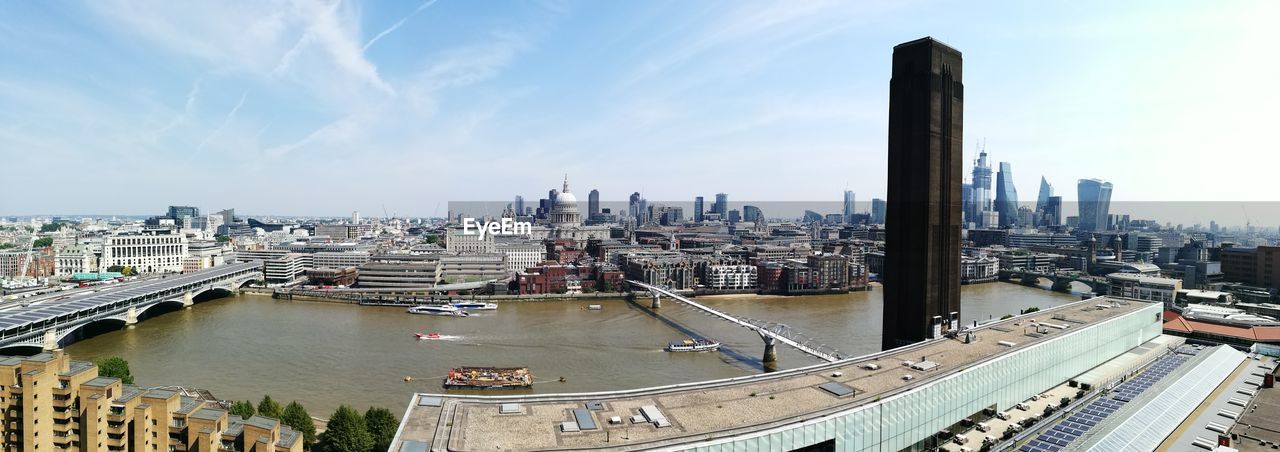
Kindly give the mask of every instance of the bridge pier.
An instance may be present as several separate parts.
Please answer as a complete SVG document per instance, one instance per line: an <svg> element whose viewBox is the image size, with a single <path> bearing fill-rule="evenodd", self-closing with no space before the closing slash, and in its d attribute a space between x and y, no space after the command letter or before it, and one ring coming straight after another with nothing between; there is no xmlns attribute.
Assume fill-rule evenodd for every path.
<svg viewBox="0 0 1280 452"><path fill-rule="evenodd" d="M657 309L661 307L660 295L656 292L651 292L652 297L651 306L652 309Z"/></svg>
<svg viewBox="0 0 1280 452"><path fill-rule="evenodd" d="M761 333L759 333L765 345L762 361L766 366L777 363L776 341L774 337L768 336Z"/></svg>
<svg viewBox="0 0 1280 452"><path fill-rule="evenodd" d="M193 298L193 294L189 291L183 294L182 304L185 308L189 309L194 303Z"/></svg>
<svg viewBox="0 0 1280 452"><path fill-rule="evenodd" d="M1070 287L1071 281L1064 278L1059 279L1055 280L1051 288L1052 291L1061 292L1070 292Z"/></svg>
<svg viewBox="0 0 1280 452"><path fill-rule="evenodd" d="M44 332L44 336L42 349L45 351L51 351L59 348L58 343L56 329L52 328Z"/></svg>
<svg viewBox="0 0 1280 452"><path fill-rule="evenodd" d="M138 322L138 318L137 314L136 307L130 306L128 310L127 310L125 323L127 327L132 328Z"/></svg>

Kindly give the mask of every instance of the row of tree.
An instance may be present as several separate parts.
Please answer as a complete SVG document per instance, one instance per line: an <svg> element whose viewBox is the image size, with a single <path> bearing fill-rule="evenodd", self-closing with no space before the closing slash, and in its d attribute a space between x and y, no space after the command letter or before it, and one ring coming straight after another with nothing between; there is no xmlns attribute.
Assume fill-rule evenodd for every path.
<svg viewBox="0 0 1280 452"><path fill-rule="evenodd" d="M230 415L239 416L244 420L256 415L279 419L281 423L301 432L303 436L304 448L311 450L322 450L326 452L367 452L388 450L399 423L398 419L386 408L370 407L363 415L353 408L346 405L340 406L329 419L325 432L317 436L313 420L303 407L295 401L283 407L267 395L255 406L248 400L233 403L229 409Z"/></svg>

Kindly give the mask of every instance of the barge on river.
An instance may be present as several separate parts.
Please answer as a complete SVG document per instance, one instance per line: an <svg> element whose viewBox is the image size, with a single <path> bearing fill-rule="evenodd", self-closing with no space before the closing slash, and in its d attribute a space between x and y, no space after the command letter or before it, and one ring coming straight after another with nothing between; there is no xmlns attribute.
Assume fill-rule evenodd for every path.
<svg viewBox="0 0 1280 452"><path fill-rule="evenodd" d="M532 377L528 367L501 368L493 367L459 367L450 371L444 381L444 389L477 389L481 390L494 389L526 389L532 387Z"/></svg>

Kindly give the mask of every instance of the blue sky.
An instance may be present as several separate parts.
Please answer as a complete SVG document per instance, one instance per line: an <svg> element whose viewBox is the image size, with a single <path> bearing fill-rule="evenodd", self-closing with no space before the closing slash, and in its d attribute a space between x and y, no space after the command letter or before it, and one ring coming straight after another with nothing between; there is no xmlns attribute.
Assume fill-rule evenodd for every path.
<svg viewBox="0 0 1280 452"><path fill-rule="evenodd" d="M331 215L388 210L405 215L430 215L450 200L537 198L569 174L575 193L598 187L605 199L618 200L642 188L649 199L683 200L724 191L737 200L838 200L847 185L862 201L884 195L888 72L893 45L929 34L962 50L965 60L965 152L983 137L994 161L1012 161L1019 194L1031 201L1044 174L1067 200L1075 199L1075 179L1092 176L1114 181L1116 200L1149 201L1276 200L1271 178L1280 159L1274 136L1280 60L1273 57L1272 33L1280 2L1252 2L972 2L521 1L338 2L334 1L156 2L103 0L90 2L2 2L0 11L0 214L79 213L159 214L170 203L262 213Z"/></svg>

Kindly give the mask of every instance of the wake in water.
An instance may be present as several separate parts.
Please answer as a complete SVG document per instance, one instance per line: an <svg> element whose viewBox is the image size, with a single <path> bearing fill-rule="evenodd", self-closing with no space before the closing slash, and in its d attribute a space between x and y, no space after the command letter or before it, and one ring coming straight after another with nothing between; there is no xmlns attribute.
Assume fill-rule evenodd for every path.
<svg viewBox="0 0 1280 452"><path fill-rule="evenodd" d="M424 335L417 335L416 339L420 341L455 341L463 339L463 336L455 335L436 335L432 336Z"/></svg>

